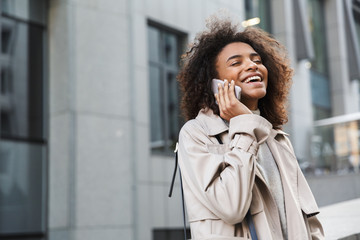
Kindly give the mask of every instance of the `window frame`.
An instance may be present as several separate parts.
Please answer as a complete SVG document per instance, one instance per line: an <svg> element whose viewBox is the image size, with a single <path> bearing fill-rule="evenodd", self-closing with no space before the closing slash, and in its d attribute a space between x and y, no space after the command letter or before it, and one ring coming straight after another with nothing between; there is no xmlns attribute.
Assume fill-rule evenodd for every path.
<svg viewBox="0 0 360 240"><path fill-rule="evenodd" d="M160 120L163 124L161 141L152 141L152 130L150 127L150 146L152 154L163 154L168 155L173 152L174 146L175 148L176 139L171 137L170 120L170 116L168 107L170 106L169 95L168 75L172 74L177 87L177 97L178 117L178 121L177 134L184 122L183 118L181 117L179 105L181 97L181 93L176 78L180 68L180 58L181 54L185 48L185 44L187 39L187 34L164 25L150 19L148 19L147 25L147 29L154 28L160 32L159 46L160 54L158 62L152 61L149 55L148 58L148 64L149 70L148 77L151 85L150 70L151 67L155 67L159 69L160 73L160 86L165 86L160 89L161 98L160 111ZM177 53L176 51L177 60L176 65L170 65L165 63L164 39L166 34L170 34L176 37L177 41L176 47ZM150 47L149 36L148 37L148 49ZM152 105L148 105L151 112ZM149 97L149 104L150 100L151 94ZM150 123L151 121L151 117L149 117Z"/></svg>

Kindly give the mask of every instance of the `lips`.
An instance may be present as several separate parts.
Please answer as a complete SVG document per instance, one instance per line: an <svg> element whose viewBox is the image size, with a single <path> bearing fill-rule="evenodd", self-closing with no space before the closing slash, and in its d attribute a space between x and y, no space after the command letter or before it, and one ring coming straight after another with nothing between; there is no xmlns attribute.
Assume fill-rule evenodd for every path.
<svg viewBox="0 0 360 240"><path fill-rule="evenodd" d="M254 75L256 76L252 76L247 78L242 82L248 83L253 82L261 82L262 80L262 78L258 75Z"/></svg>

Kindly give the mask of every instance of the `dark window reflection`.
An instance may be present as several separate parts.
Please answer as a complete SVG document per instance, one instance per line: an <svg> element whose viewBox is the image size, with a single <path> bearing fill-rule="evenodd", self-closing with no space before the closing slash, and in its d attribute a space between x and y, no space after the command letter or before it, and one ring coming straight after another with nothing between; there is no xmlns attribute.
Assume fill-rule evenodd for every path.
<svg viewBox="0 0 360 240"><path fill-rule="evenodd" d="M29 25L28 24L9 19L1 19L1 26L2 38L1 45L2 49L1 60L1 93L2 97L1 106L1 138L16 138L34 140L39 140L43 139L43 70L43 31L42 27Z"/></svg>
<svg viewBox="0 0 360 240"><path fill-rule="evenodd" d="M2 39L1 45L2 53L8 53L9 45L11 34L11 29L5 27L5 26L2 28L1 37L1 41Z"/></svg>
<svg viewBox="0 0 360 240"><path fill-rule="evenodd" d="M0 0L0 7L0 28L1 34L0 49L0 239L19 239L44 240L46 235L45 223L46 209L46 195L47 181L46 177L47 166L46 162L47 148L44 130L44 50L44 42L43 37L45 30L43 18L46 14L45 5L45 0L30 1L26 4L21 4L17 1L7 0Z"/></svg>
<svg viewBox="0 0 360 240"><path fill-rule="evenodd" d="M178 67L180 52L179 48L181 40L180 36L171 32L153 26L149 26L148 31L149 55L150 105L151 144L152 150L154 151L167 152L172 150L177 140L178 132L183 119L180 118L179 105L179 91L176 76L178 71Z"/></svg>
<svg viewBox="0 0 360 240"><path fill-rule="evenodd" d="M311 63L311 69L310 73L311 78L312 100L313 106L314 120L317 120L330 117L332 105L330 95L330 84L328 74L327 50L325 26L324 0L308 0L309 25L311 33L315 56Z"/></svg>
<svg viewBox="0 0 360 240"><path fill-rule="evenodd" d="M245 0L245 14L246 19L249 19L257 17L260 18L260 23L257 25L264 30L270 33L272 32L271 19L271 1L265 0Z"/></svg>
<svg viewBox="0 0 360 240"><path fill-rule="evenodd" d="M360 1L356 0L353 0L352 3L353 14L354 18L356 31L358 40L359 47L360 45Z"/></svg>

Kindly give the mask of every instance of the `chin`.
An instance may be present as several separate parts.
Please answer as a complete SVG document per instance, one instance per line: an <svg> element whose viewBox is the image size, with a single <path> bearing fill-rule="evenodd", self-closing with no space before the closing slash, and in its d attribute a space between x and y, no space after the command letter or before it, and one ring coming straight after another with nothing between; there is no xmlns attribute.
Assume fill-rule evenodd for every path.
<svg viewBox="0 0 360 240"><path fill-rule="evenodd" d="M244 96L245 99L245 95L246 95L247 100L248 99L259 100L265 97L266 96L266 92L260 92L262 93L249 94L245 94L242 96Z"/></svg>
<svg viewBox="0 0 360 240"><path fill-rule="evenodd" d="M260 95L258 99L261 99L265 97L266 96L266 92L264 92L264 93Z"/></svg>

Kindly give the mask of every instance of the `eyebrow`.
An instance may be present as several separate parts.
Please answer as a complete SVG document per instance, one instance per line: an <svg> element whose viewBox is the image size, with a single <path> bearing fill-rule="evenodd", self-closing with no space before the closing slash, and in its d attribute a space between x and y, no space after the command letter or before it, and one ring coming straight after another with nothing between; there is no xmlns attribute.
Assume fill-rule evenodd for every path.
<svg viewBox="0 0 360 240"><path fill-rule="evenodd" d="M241 58L244 56L242 55L234 55L230 57L225 61L227 62L235 58ZM251 52L250 57L259 56L261 56L257 53L252 53Z"/></svg>

